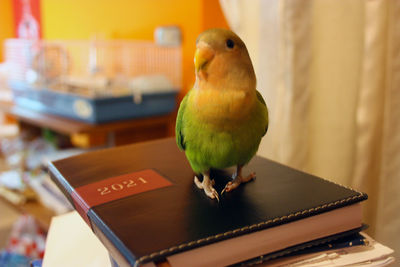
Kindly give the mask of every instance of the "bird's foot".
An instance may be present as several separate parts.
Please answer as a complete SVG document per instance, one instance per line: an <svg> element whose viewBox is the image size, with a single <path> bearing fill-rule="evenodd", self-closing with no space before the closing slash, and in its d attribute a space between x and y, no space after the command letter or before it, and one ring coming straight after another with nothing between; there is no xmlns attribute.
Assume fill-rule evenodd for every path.
<svg viewBox="0 0 400 267"><path fill-rule="evenodd" d="M242 183L246 183L254 179L255 179L256 175L255 172L252 172L251 174L246 177L244 177L241 175L236 175L236 177L231 181L226 184L224 189L222 190L221 195L225 192L229 192L236 188Z"/></svg>
<svg viewBox="0 0 400 267"><path fill-rule="evenodd" d="M203 181L201 183L196 175L194 178L194 182L199 189L203 189L205 193L209 198L214 199L216 198L218 202L219 200L219 195L215 189L212 187L215 185L215 181L210 179L209 177L204 175Z"/></svg>

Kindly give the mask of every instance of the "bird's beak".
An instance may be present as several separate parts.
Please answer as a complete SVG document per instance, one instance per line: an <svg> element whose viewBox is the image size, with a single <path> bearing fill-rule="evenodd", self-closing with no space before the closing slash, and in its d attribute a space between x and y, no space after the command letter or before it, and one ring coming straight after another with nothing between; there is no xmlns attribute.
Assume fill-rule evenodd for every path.
<svg viewBox="0 0 400 267"><path fill-rule="evenodd" d="M194 60L196 74L201 74L201 73L205 68L206 67L208 62L210 62L213 58L215 54L215 52L211 47L211 46L206 43L202 41L200 41L197 45L197 50L196 48Z"/></svg>

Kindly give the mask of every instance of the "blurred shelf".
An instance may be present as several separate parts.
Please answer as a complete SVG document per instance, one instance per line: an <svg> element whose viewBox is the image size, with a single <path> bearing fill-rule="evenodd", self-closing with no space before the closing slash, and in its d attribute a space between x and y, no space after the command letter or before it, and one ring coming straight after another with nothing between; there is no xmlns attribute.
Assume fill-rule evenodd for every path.
<svg viewBox="0 0 400 267"><path fill-rule="evenodd" d="M174 124L176 113L155 117L141 118L98 124L91 124L59 116L42 113L14 105L13 103L0 100L0 111L15 118L18 121L41 128L47 128L62 134L70 136L72 144L78 147L89 147L107 144L109 146L120 145L137 142L166 137L174 134ZM0 196L0 201L6 203L18 211L24 213L32 215L44 230L48 230L51 220L55 213L37 201L29 201L24 204L18 205L12 203L2 196Z"/></svg>
<svg viewBox="0 0 400 267"><path fill-rule="evenodd" d="M50 225L51 219L55 214L53 211L47 208L38 201L34 200L28 201L23 204L16 204L8 200L4 195L0 195L0 202L4 203L4 204L9 206L15 210L19 213L28 214L32 216L36 220L43 230L47 231ZM3 156L0 154L0 172L4 171L9 170L9 168ZM1 221L1 215L0 219ZM0 213L1 214L1 210Z"/></svg>

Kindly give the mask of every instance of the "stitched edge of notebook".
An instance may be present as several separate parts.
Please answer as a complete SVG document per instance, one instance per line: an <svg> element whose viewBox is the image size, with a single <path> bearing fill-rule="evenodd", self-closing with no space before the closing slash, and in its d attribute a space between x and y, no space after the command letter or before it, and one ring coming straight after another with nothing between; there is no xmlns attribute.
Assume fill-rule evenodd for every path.
<svg viewBox="0 0 400 267"><path fill-rule="evenodd" d="M145 261L150 261L156 257L166 255L164 254L170 253L187 248L193 247L195 245L199 245L208 242L212 240L217 240L222 237L228 237L238 233L245 232L245 231L257 229L270 224L279 222L298 217L302 215L308 214L319 210L337 206L344 203L360 199L365 199L366 194L355 190L351 190L358 193L357 195L353 196L340 200L305 210L293 213L272 219L256 224L225 232L226 233L211 236L194 241L189 242L176 246L153 253L149 255L143 256L138 259L135 266L137 266ZM333 183L335 183L325 179L323 180Z"/></svg>

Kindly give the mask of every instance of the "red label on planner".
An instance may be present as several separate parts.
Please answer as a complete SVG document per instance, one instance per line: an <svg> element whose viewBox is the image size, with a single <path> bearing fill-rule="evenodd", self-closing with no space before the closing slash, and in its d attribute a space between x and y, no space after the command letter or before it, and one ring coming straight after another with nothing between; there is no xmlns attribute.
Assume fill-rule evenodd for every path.
<svg viewBox="0 0 400 267"><path fill-rule="evenodd" d="M75 206L77 210L90 226L90 222L87 216L89 209L95 206L136 194L164 187L172 185L172 183L153 170L148 169L142 171L136 172L114 177L108 178L104 180L76 188L74 192L71 195L74 201Z"/></svg>

